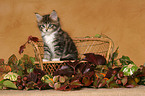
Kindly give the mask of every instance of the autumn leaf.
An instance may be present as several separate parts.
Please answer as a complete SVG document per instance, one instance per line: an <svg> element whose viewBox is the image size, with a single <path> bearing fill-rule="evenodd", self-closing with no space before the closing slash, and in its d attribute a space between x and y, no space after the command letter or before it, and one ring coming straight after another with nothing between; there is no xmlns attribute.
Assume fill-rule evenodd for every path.
<svg viewBox="0 0 145 96"><path fill-rule="evenodd" d="M21 45L19 49L19 54L22 54L23 53L25 48L26 48L25 45L26 44L22 45Z"/></svg>
<svg viewBox="0 0 145 96"><path fill-rule="evenodd" d="M104 56L100 55L96 55L93 53L87 53L83 55L87 56L86 57L86 59L87 61L92 63L96 65L104 65L106 62L106 58L105 60Z"/></svg>
<svg viewBox="0 0 145 96"><path fill-rule="evenodd" d="M28 37L28 41L32 41L37 42L40 40L36 37L30 36Z"/></svg>

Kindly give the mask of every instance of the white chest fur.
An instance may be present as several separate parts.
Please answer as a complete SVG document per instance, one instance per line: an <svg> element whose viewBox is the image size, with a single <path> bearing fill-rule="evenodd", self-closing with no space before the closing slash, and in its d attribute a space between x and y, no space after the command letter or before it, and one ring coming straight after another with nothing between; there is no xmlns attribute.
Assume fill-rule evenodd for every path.
<svg viewBox="0 0 145 96"><path fill-rule="evenodd" d="M55 45L54 41L55 35L57 32L54 32L49 35L45 35L43 38L44 42L46 43L50 50L52 54L52 58L55 57L54 45Z"/></svg>

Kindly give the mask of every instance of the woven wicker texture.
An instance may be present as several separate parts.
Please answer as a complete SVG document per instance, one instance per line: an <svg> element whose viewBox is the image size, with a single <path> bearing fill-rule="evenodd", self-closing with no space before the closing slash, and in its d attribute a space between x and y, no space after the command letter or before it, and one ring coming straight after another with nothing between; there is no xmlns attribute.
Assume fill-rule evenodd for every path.
<svg viewBox="0 0 145 96"><path fill-rule="evenodd" d="M79 54L78 58L79 56L79 60L80 58L81 60L85 58L83 54L88 53L93 53L102 55L107 58L105 59L108 60L111 47L111 43L110 40L103 38L104 39L100 38L74 38L73 40L77 48ZM32 42L32 46L33 44L35 54L36 60L35 64L47 73L47 74L51 74L56 70L60 68L62 66L66 64L62 61L51 61L43 62L42 60L44 51L43 48L43 42L41 39L40 41L36 43ZM38 65L39 63L39 66Z"/></svg>

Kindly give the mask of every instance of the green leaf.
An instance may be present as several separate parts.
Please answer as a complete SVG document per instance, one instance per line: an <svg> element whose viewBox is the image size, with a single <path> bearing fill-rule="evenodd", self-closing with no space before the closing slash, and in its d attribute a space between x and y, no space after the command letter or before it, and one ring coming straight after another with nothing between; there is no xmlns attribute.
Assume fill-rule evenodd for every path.
<svg viewBox="0 0 145 96"><path fill-rule="evenodd" d="M53 81L48 79L47 79L43 82L50 84L48 83L52 83L53 85Z"/></svg>
<svg viewBox="0 0 145 96"><path fill-rule="evenodd" d="M84 86L89 86L92 82L92 80L91 79L87 77L83 77L82 82L83 84L84 82Z"/></svg>
<svg viewBox="0 0 145 96"><path fill-rule="evenodd" d="M62 83L64 83L66 81L65 77L61 76L59 78L59 82Z"/></svg>
<svg viewBox="0 0 145 96"><path fill-rule="evenodd" d="M106 84L107 83L105 79L103 79L100 81L100 85L99 83L98 88L104 87Z"/></svg>
<svg viewBox="0 0 145 96"><path fill-rule="evenodd" d="M54 87L56 90L60 88L61 86L61 84L57 82L54 84Z"/></svg>
<svg viewBox="0 0 145 96"><path fill-rule="evenodd" d="M99 34L96 34L95 36L96 38L100 38L103 37Z"/></svg>
<svg viewBox="0 0 145 96"><path fill-rule="evenodd" d="M16 65L18 60L16 56L13 54L13 55L9 57L8 62L9 65Z"/></svg>
<svg viewBox="0 0 145 96"><path fill-rule="evenodd" d="M118 50L119 48L118 46L117 49L115 51L112 55L112 59L113 59L117 58L118 54Z"/></svg>
<svg viewBox="0 0 145 96"><path fill-rule="evenodd" d="M124 54L119 60L121 64L122 62L123 67L125 65L127 65L131 63L135 63L131 60L130 59L128 56L124 56Z"/></svg>
<svg viewBox="0 0 145 96"><path fill-rule="evenodd" d="M112 82L109 82L108 86L109 84L109 88L119 88L119 87L118 83L117 85L115 81L110 81Z"/></svg>
<svg viewBox="0 0 145 96"><path fill-rule="evenodd" d="M122 77L122 81L121 79L123 86L126 85L128 80L126 76L123 78Z"/></svg>
<svg viewBox="0 0 145 96"><path fill-rule="evenodd" d="M4 79L0 81L0 85L1 83L2 85L5 80Z"/></svg>
<svg viewBox="0 0 145 96"><path fill-rule="evenodd" d="M34 68L27 68L27 72L29 73L33 72Z"/></svg>
<svg viewBox="0 0 145 96"><path fill-rule="evenodd" d="M23 76L23 71L22 70L18 70L17 73L19 76Z"/></svg>
<svg viewBox="0 0 145 96"><path fill-rule="evenodd" d="M20 60L18 60L17 64L19 67L22 63L22 61Z"/></svg>
<svg viewBox="0 0 145 96"><path fill-rule="evenodd" d="M35 61L35 58L34 57L30 57L30 59L32 63L33 65Z"/></svg>
<svg viewBox="0 0 145 96"><path fill-rule="evenodd" d="M3 65L4 63L4 59L0 59L0 65Z"/></svg>
<svg viewBox="0 0 145 96"><path fill-rule="evenodd" d="M70 85L79 86L83 86L79 80L75 80L71 82Z"/></svg>
<svg viewBox="0 0 145 96"><path fill-rule="evenodd" d="M9 80L7 80L3 82L3 85L6 87L10 88L17 89L17 87L14 83Z"/></svg>
<svg viewBox="0 0 145 96"><path fill-rule="evenodd" d="M3 89L3 85L4 79L0 81L0 89Z"/></svg>

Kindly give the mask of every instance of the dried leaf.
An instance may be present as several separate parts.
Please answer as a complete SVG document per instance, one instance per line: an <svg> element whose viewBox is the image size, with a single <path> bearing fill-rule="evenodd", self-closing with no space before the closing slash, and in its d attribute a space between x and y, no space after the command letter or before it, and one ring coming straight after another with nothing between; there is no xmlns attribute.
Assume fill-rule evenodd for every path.
<svg viewBox="0 0 145 96"><path fill-rule="evenodd" d="M19 49L19 54L22 54L23 53L25 48L26 48L25 44L23 45L21 45Z"/></svg>
<svg viewBox="0 0 145 96"><path fill-rule="evenodd" d="M37 37L29 36L28 39L29 42L30 40L36 42L40 41L39 40Z"/></svg>

